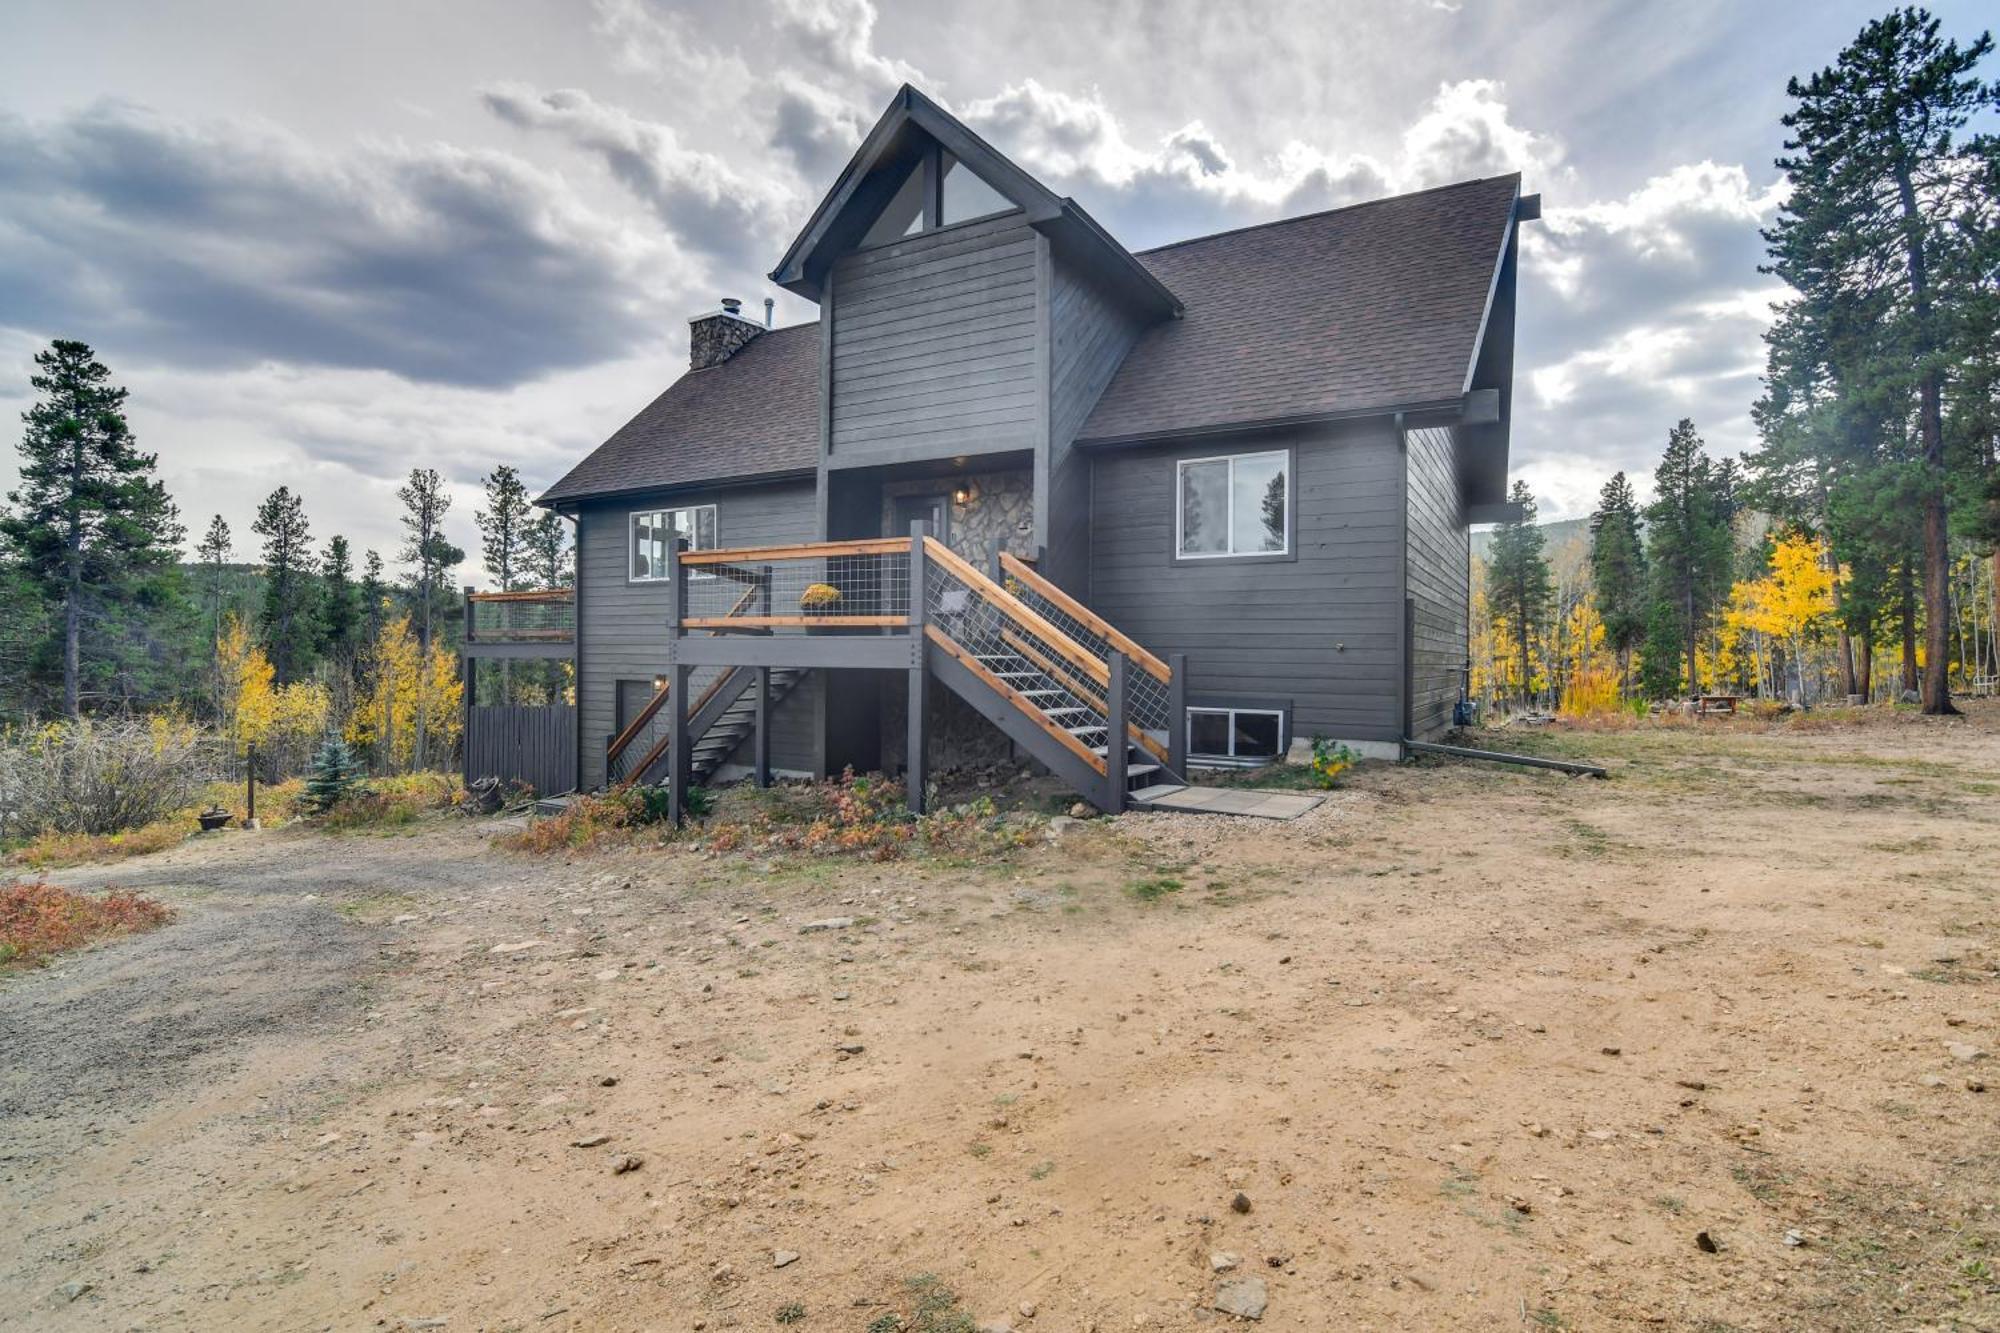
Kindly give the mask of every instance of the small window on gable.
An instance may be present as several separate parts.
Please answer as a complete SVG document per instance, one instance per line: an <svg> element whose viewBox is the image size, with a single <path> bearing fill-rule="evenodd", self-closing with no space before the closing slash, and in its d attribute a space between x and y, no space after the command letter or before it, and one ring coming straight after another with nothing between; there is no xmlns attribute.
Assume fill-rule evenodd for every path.
<svg viewBox="0 0 2000 1333"><path fill-rule="evenodd" d="M941 153L939 160L943 175L940 226L1000 213L1011 209L1014 205L973 171L948 153Z"/></svg>
<svg viewBox="0 0 2000 1333"><path fill-rule="evenodd" d="M922 164L912 168L902 185L864 236L862 242L865 247L884 244L917 232L923 228L924 172Z"/></svg>
<svg viewBox="0 0 2000 1333"><path fill-rule="evenodd" d="M716 506L711 504L684 508L633 512L629 517L631 544L630 578L633 582L665 579L667 572L668 552L676 535L686 537L691 550L712 550L716 543Z"/></svg>

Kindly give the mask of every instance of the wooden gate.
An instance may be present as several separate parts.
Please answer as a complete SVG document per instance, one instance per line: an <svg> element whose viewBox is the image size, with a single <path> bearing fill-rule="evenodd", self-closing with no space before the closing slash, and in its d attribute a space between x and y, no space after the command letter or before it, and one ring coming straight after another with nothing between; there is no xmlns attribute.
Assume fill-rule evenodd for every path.
<svg viewBox="0 0 2000 1333"><path fill-rule="evenodd" d="M464 744L465 778L468 783L490 777L531 787L537 796L557 795L574 790L577 756L576 709L572 706L481 705L468 709Z"/></svg>

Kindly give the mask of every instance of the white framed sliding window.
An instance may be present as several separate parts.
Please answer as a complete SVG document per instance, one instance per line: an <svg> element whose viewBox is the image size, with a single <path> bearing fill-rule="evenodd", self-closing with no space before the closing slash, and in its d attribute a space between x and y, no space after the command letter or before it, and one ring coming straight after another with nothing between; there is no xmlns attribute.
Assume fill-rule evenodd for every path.
<svg viewBox="0 0 2000 1333"><path fill-rule="evenodd" d="M1272 709L1216 707L1191 707L1187 709L1187 754L1191 760L1202 760L1225 764L1259 764L1275 760L1283 751L1284 714L1282 710Z"/></svg>
<svg viewBox="0 0 2000 1333"><path fill-rule="evenodd" d="M629 516L629 582L661 581L666 578L669 550L675 535L686 537L691 550L706 550L715 548L717 525L716 505L707 505L634 511Z"/></svg>
<svg viewBox="0 0 2000 1333"><path fill-rule="evenodd" d="M1291 451L1279 450L1179 460L1176 465L1176 559L1184 561L1239 558L1285 558L1292 551Z"/></svg>

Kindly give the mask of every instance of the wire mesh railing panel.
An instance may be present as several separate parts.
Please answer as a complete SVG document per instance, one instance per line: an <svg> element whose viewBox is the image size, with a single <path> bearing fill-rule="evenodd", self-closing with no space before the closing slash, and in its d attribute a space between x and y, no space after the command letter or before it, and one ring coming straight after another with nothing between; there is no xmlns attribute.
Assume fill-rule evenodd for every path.
<svg viewBox="0 0 2000 1333"><path fill-rule="evenodd" d="M1107 667L1114 645L1097 623L1079 616L1065 600L1048 594L1034 578L1008 572L1002 581L1006 590ZM1125 684L1126 717L1131 726L1145 733L1156 734L1162 744L1172 725L1170 679L1164 680L1136 659L1129 660Z"/></svg>
<svg viewBox="0 0 2000 1333"><path fill-rule="evenodd" d="M683 625L690 628L799 629L830 625L905 625L910 613L910 558L907 538L867 542L822 544L812 547L730 550L690 553L683 557L684 600Z"/></svg>
<svg viewBox="0 0 2000 1333"><path fill-rule="evenodd" d="M1103 773L1105 767L1103 752L1109 741L1109 721L1104 679L1087 653L990 595L987 581L967 578L945 561L934 557L925 562L924 608L927 622L978 665L976 669L1000 684L1026 708L1040 714L1048 731Z"/></svg>
<svg viewBox="0 0 2000 1333"><path fill-rule="evenodd" d="M525 640L566 640L575 637L575 605L573 592L564 589L543 592L492 594L473 594L470 603L472 618L471 635L474 640L494 641Z"/></svg>

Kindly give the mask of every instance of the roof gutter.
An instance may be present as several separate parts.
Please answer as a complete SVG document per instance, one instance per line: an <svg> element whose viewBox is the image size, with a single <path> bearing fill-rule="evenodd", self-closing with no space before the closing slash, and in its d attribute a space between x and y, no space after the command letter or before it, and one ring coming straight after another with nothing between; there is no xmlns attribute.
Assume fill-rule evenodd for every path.
<svg viewBox="0 0 2000 1333"><path fill-rule="evenodd" d="M1174 427L1115 436L1079 437L1075 446L1092 450L1142 446L1184 440L1208 439L1226 435L1349 424L1377 419L1392 420L1401 415L1410 429L1489 423L1499 419L1499 391L1482 388L1451 398L1267 418L1245 419L1188 427Z"/></svg>
<svg viewBox="0 0 2000 1333"><path fill-rule="evenodd" d="M648 484L608 490L584 490L557 494L554 489L531 501L535 506L562 512L572 512L581 505L645 495L677 495L681 493L735 486L777 483L782 481L815 479L817 475L817 467L760 473L742 474L660 484Z"/></svg>

